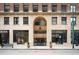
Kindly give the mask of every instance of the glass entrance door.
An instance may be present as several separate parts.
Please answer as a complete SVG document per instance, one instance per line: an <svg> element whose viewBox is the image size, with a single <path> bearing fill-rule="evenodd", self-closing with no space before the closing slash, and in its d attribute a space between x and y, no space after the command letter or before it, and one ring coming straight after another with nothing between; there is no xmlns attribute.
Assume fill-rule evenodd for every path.
<svg viewBox="0 0 79 59"><path fill-rule="evenodd" d="M46 46L46 39L44 38L38 38L34 39L34 46Z"/></svg>

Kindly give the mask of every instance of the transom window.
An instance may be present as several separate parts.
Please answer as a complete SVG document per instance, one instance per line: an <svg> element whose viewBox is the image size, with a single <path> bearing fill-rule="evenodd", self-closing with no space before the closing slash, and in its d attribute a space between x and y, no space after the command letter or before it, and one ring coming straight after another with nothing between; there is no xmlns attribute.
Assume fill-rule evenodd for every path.
<svg viewBox="0 0 79 59"><path fill-rule="evenodd" d="M40 20L40 19L34 22L36 23L33 24L37 25L42 26L46 25L46 22L44 20Z"/></svg>

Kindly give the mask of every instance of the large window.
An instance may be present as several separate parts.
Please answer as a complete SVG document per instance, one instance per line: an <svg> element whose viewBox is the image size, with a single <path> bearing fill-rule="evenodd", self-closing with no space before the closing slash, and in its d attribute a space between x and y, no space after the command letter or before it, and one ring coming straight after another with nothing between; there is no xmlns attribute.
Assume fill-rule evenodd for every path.
<svg viewBox="0 0 79 59"><path fill-rule="evenodd" d="M14 24L18 24L19 18L20 17L14 17Z"/></svg>
<svg viewBox="0 0 79 59"><path fill-rule="evenodd" d="M52 12L57 12L57 5L52 4Z"/></svg>
<svg viewBox="0 0 79 59"><path fill-rule="evenodd" d="M38 10L38 4L33 4L33 12L37 12Z"/></svg>
<svg viewBox="0 0 79 59"><path fill-rule="evenodd" d="M47 12L48 10L48 5L46 4L42 4L42 10L43 12Z"/></svg>
<svg viewBox="0 0 79 59"><path fill-rule="evenodd" d="M14 12L19 12L19 4L18 3L14 3Z"/></svg>
<svg viewBox="0 0 79 59"><path fill-rule="evenodd" d="M73 4L70 6L71 10L70 8L71 12L76 12L76 5Z"/></svg>
<svg viewBox="0 0 79 59"><path fill-rule="evenodd" d="M23 17L23 24L28 24L28 17Z"/></svg>
<svg viewBox="0 0 79 59"><path fill-rule="evenodd" d="M67 17L61 17L61 24L66 25L67 23Z"/></svg>
<svg viewBox="0 0 79 59"><path fill-rule="evenodd" d="M55 25L57 24L57 17L52 17L52 24Z"/></svg>
<svg viewBox="0 0 79 59"><path fill-rule="evenodd" d="M29 5L26 3L24 3L23 6L23 10L24 12L28 12L29 8Z"/></svg>
<svg viewBox="0 0 79 59"><path fill-rule="evenodd" d="M10 4L9 3L5 3L4 6L4 12L9 12L10 10Z"/></svg>
<svg viewBox="0 0 79 59"><path fill-rule="evenodd" d="M52 42L58 44L62 44L67 42L67 31L65 30L52 30Z"/></svg>
<svg viewBox="0 0 79 59"><path fill-rule="evenodd" d="M74 33L74 40L75 38L74 43L77 47L79 44L79 30L75 30ZM72 43L72 40L71 41Z"/></svg>
<svg viewBox="0 0 79 59"><path fill-rule="evenodd" d="M4 17L4 25L8 25L9 23L9 17Z"/></svg>
<svg viewBox="0 0 79 59"><path fill-rule="evenodd" d="M16 42L18 44L23 44L27 42L28 42L29 35L28 30L14 30L13 33L14 42Z"/></svg>
<svg viewBox="0 0 79 59"><path fill-rule="evenodd" d="M61 12L67 12L67 5L61 5Z"/></svg>
<svg viewBox="0 0 79 59"><path fill-rule="evenodd" d="M0 30L0 44L4 46L7 44L9 44L9 30Z"/></svg>

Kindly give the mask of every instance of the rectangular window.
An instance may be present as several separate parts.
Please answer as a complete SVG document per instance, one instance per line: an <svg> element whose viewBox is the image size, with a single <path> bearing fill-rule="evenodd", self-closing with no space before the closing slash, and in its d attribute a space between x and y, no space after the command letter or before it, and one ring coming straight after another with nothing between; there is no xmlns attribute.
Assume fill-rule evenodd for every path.
<svg viewBox="0 0 79 59"><path fill-rule="evenodd" d="M62 44L67 42L67 30L52 30L52 42L58 44Z"/></svg>
<svg viewBox="0 0 79 59"><path fill-rule="evenodd" d="M29 8L29 5L26 3L24 3L23 6L23 10L24 12L28 12Z"/></svg>
<svg viewBox="0 0 79 59"><path fill-rule="evenodd" d="M72 5L70 6L71 10L70 8L71 12L76 12L76 5Z"/></svg>
<svg viewBox="0 0 79 59"><path fill-rule="evenodd" d="M28 24L28 17L23 17L23 24Z"/></svg>
<svg viewBox="0 0 79 59"><path fill-rule="evenodd" d="M76 17L71 17L71 22L74 22L74 25L76 25Z"/></svg>
<svg viewBox="0 0 79 59"><path fill-rule="evenodd" d="M14 3L14 12L19 12L19 4L18 3Z"/></svg>
<svg viewBox="0 0 79 59"><path fill-rule="evenodd" d="M33 4L33 12L38 12L38 4Z"/></svg>
<svg viewBox="0 0 79 59"><path fill-rule="evenodd" d="M4 6L4 12L9 12L10 10L10 4L9 3L5 3Z"/></svg>
<svg viewBox="0 0 79 59"><path fill-rule="evenodd" d="M29 37L29 31L27 30L13 30L13 41L17 43L18 44L23 44L28 43Z"/></svg>
<svg viewBox="0 0 79 59"><path fill-rule="evenodd" d="M7 25L9 24L9 17L4 17L4 24Z"/></svg>
<svg viewBox="0 0 79 59"><path fill-rule="evenodd" d="M48 5L46 4L42 4L42 10L43 12L47 12L48 10Z"/></svg>
<svg viewBox="0 0 79 59"><path fill-rule="evenodd" d="M61 12L67 12L67 5L61 5Z"/></svg>
<svg viewBox="0 0 79 59"><path fill-rule="evenodd" d="M61 23L64 25L68 24L67 23L67 17L61 17Z"/></svg>
<svg viewBox="0 0 79 59"><path fill-rule="evenodd" d="M14 17L14 24L18 24L18 21L19 17Z"/></svg>
<svg viewBox="0 0 79 59"><path fill-rule="evenodd" d="M52 12L57 12L57 5L53 5L52 3Z"/></svg>
<svg viewBox="0 0 79 59"><path fill-rule="evenodd" d="M55 25L57 24L57 17L52 17L52 24Z"/></svg>

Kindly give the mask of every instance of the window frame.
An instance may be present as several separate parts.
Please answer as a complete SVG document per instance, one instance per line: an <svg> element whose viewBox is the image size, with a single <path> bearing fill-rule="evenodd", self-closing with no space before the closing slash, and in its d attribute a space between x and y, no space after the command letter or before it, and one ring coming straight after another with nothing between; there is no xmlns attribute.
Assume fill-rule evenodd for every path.
<svg viewBox="0 0 79 59"><path fill-rule="evenodd" d="M57 17L52 17L52 25L57 25ZM55 20L53 20L53 18L55 18ZM55 20L56 20L56 21ZM54 22L53 22L54 21Z"/></svg>
<svg viewBox="0 0 79 59"><path fill-rule="evenodd" d="M18 25L19 23L19 17L14 17L14 22L13 20L14 24L14 25Z"/></svg>
<svg viewBox="0 0 79 59"><path fill-rule="evenodd" d="M23 17L23 24L28 24L29 22L28 17ZM27 19L24 19L25 18Z"/></svg>
<svg viewBox="0 0 79 59"><path fill-rule="evenodd" d="M9 17L4 17L4 25L9 25ZM7 18L7 19L6 20L6 18Z"/></svg>

